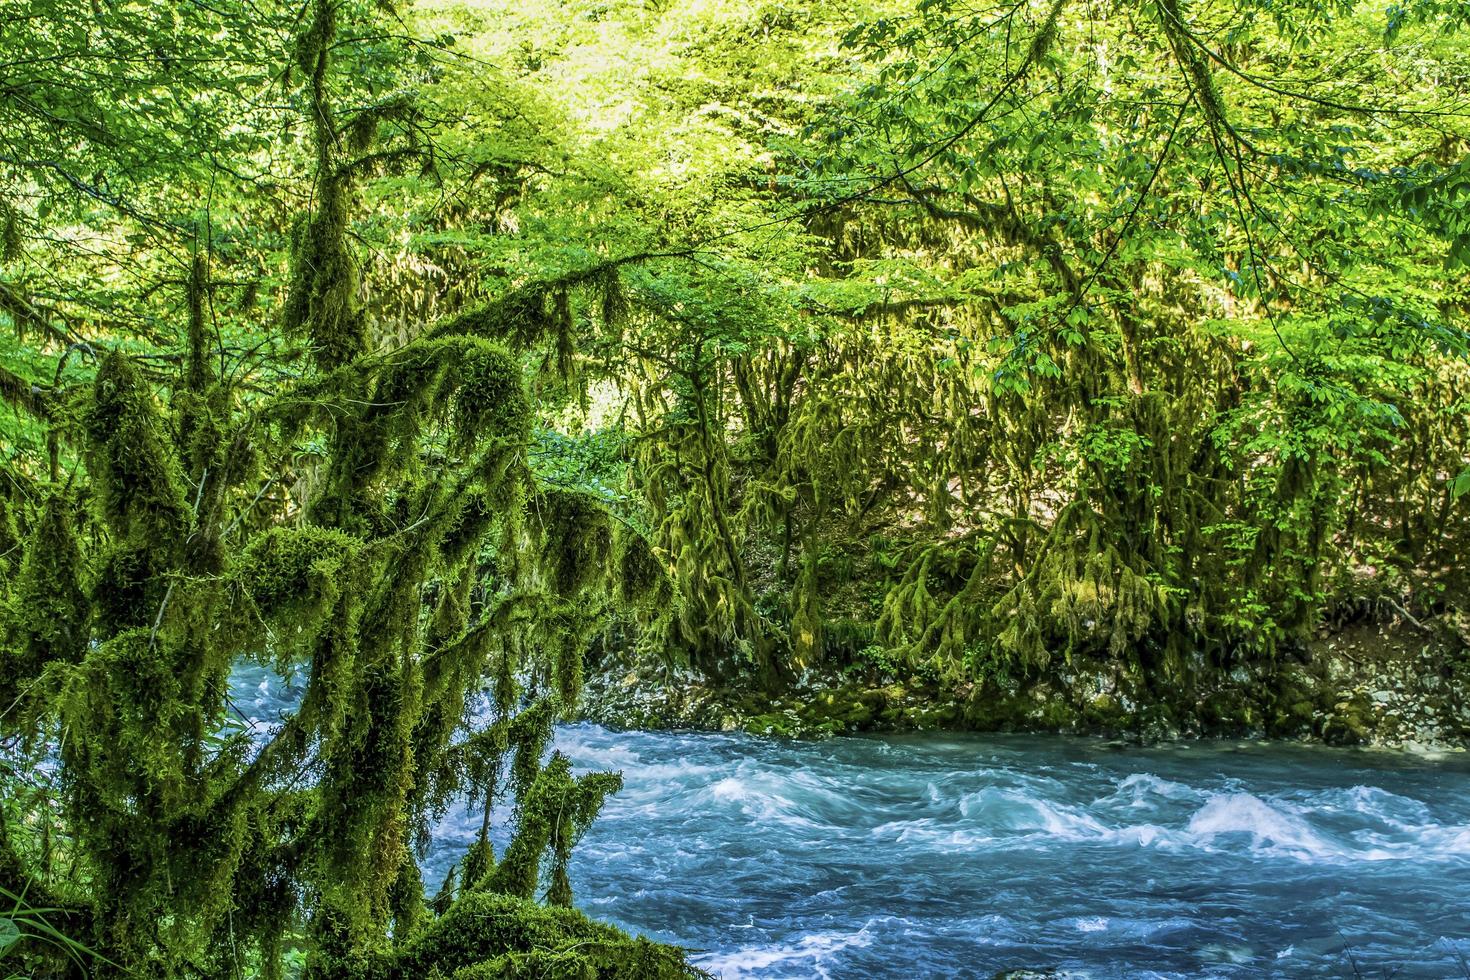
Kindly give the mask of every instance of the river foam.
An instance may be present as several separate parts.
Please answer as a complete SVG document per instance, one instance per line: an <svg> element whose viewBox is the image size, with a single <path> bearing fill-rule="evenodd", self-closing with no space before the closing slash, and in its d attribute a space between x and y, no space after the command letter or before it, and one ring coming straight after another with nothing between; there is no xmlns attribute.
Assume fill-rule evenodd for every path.
<svg viewBox="0 0 1470 980"><path fill-rule="evenodd" d="M989 977L999 970L1030 967L1095 978L1138 977L1375 975L1381 967L1401 977L1460 975L1457 957L1470 932L1470 771L1458 760L1436 762L1296 748L1217 745L1122 750L1086 740L1013 738L851 739L811 745L772 743L727 736L622 734L580 725L562 732L559 744L575 759L608 739L633 748L637 764L625 770L643 818L645 803L661 792L675 809L658 819L676 829L684 859L663 862L649 826L620 831L619 801L614 800L588 840L642 853L670 888L664 905L614 900L604 907L623 924L696 947L700 965L724 977ZM619 888L595 852L576 859L584 891ZM672 778L660 768L672 755L691 768ZM651 765L660 776L642 788L636 767Z"/></svg>

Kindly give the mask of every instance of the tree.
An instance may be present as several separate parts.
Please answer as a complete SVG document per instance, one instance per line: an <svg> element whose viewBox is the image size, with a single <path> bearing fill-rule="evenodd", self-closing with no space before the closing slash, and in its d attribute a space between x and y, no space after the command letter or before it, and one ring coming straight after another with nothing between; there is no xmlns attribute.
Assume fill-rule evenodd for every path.
<svg viewBox="0 0 1470 980"><path fill-rule="evenodd" d="M340 108L338 46L373 23L364 9L316 0L297 32L294 73L310 125L312 204L294 232L282 323L307 359L297 378L268 395L241 384L210 318L214 271L208 246L196 238L185 281L181 354L159 360L119 345L90 342L96 372L79 383L33 386L15 401L50 433L50 464L38 473L8 468L4 589L3 733L18 762L55 756L56 775L26 792L34 816L0 822L0 884L52 912L69 936L93 949L99 971L130 975L280 975L284 948L302 944L311 976L421 975L514 962L628 977L687 975L681 954L536 904L547 861L551 905L569 906L568 853L619 779L607 773L574 776L560 755L542 763L554 719L575 701L582 651L613 570L646 546L593 501L540 484L526 462L534 415L519 360L493 337L513 328L528 340L556 332L559 321L540 283L394 344L375 343L362 300L350 219L364 178L429 157L413 99L406 94ZM512 800L517 830L498 864L484 838L431 917L414 857L434 813L466 793L486 807ZM263 735L231 725L230 669L242 657L304 674L305 690L297 712ZM486 677L494 677L494 724L473 730L468 723ZM30 951L37 969L71 970L64 953L40 945Z"/></svg>

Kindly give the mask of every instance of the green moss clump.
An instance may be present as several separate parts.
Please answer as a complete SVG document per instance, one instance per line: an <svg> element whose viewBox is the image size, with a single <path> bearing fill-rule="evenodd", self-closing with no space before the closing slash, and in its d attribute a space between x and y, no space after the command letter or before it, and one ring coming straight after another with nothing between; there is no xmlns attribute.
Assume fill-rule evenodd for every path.
<svg viewBox="0 0 1470 980"><path fill-rule="evenodd" d="M309 525L298 527L275 527L253 539L235 564L233 573L266 619L289 621L298 629L317 623L335 607L344 590L354 587L353 573L359 561L362 542L338 530Z"/></svg>
<svg viewBox="0 0 1470 980"><path fill-rule="evenodd" d="M688 965L682 951L626 935L615 928L592 921L573 909L542 905L511 895L478 893L466 896L397 955L359 974L362 980L407 980L439 975L460 980L546 977L600 980L682 980L703 975Z"/></svg>
<svg viewBox="0 0 1470 980"><path fill-rule="evenodd" d="M543 856L549 854L551 881L546 895L553 905L570 905L571 895L567 867L572 848L591 823L607 796L621 788L621 777L613 773L591 773L573 778L569 759L559 753L553 753L551 760L538 770L519 799L516 814L516 828L501 860L476 889L528 898L533 897L537 889Z"/></svg>
<svg viewBox="0 0 1470 980"><path fill-rule="evenodd" d="M529 428L531 413L519 366L504 349L488 341L476 338L466 338L457 341L454 364L452 422L460 445L474 446L489 438L522 439Z"/></svg>
<svg viewBox="0 0 1470 980"><path fill-rule="evenodd" d="M1334 704L1321 723L1321 738L1329 745L1349 746L1365 744L1370 741L1375 725L1375 715L1373 703L1367 692L1358 690L1352 692Z"/></svg>
<svg viewBox="0 0 1470 980"><path fill-rule="evenodd" d="M616 556L616 568L615 585L620 602L629 607L640 607L654 599L666 578L655 557L647 540L632 529L620 524L614 530L614 548Z"/></svg>
<svg viewBox="0 0 1470 980"><path fill-rule="evenodd" d="M16 506L5 493L0 493L0 594L2 594L19 565L24 553L22 537L15 515Z"/></svg>

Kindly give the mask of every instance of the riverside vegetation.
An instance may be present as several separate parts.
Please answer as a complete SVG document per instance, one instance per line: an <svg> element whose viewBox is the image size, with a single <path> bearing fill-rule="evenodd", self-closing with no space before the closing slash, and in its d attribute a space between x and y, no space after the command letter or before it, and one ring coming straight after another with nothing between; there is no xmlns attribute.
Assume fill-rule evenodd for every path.
<svg viewBox="0 0 1470 980"><path fill-rule="evenodd" d="M10 0L0 21L0 397L0 745L0 884L15 913L0 920L0 963L37 976L676 977L697 975L681 952L590 921L572 908L568 855L620 779L546 754L554 722L579 712L635 724L699 724L795 735L908 725L1303 736L1339 741L1463 741L1470 620L1470 276L1470 15L1460 3L1267 0L1095 4L1058 0L974 8L954 1L568 3L459 0L145 4ZM296 675L304 690L296 711L262 731L235 707L228 676L244 660ZM437 815L466 799L485 814L480 837L444 883L423 881L416 858ZM510 843L495 854L488 831L493 809L514 814Z"/></svg>

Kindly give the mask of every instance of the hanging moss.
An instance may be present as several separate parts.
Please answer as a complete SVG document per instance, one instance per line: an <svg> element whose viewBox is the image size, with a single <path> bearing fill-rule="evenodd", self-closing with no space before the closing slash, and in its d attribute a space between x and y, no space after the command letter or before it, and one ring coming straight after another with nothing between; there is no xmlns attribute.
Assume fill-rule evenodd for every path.
<svg viewBox="0 0 1470 980"><path fill-rule="evenodd" d="M590 824L607 796L621 787L621 777L611 773L591 773L573 778L570 761L559 753L554 753L545 767L538 765L525 790L518 794L515 830L501 860L476 889L525 898L534 898L540 879L540 868L543 857L549 857L551 880L547 898L554 904L569 905L571 897L566 867L571 849Z"/></svg>
<svg viewBox="0 0 1470 980"><path fill-rule="evenodd" d="M297 65L308 78L312 110L310 116L318 158L313 213L299 222L292 237L289 287L284 309L284 326L289 333L305 336L317 367L328 370L350 362L367 351L366 321L358 300L360 272L348 245L349 201L352 192L351 169L342 165L337 145L340 138L324 88L337 21L336 3L320 0L311 4L311 21L297 39Z"/></svg>
<svg viewBox="0 0 1470 980"><path fill-rule="evenodd" d="M529 793L533 782L541 770L541 760L551 739L556 713L556 703L548 698L541 698L513 716L507 728L506 740L513 753L509 774L511 790L516 799L522 799Z"/></svg>
<svg viewBox="0 0 1470 980"><path fill-rule="evenodd" d="M93 386L93 401L86 418L87 462L102 515L116 537L159 548L181 539L180 532L187 527L189 508L178 464L164 436L164 428L150 387L145 383L135 364L123 354L112 352L101 362Z"/></svg>
<svg viewBox="0 0 1470 980"><path fill-rule="evenodd" d="M19 213L8 198L0 198L0 261L13 262L21 256L22 237L20 227Z"/></svg>
<svg viewBox="0 0 1470 980"><path fill-rule="evenodd" d="M557 322L548 310L548 291L539 285L525 288L514 290L496 302L461 313L436 329L434 335L451 334L473 336L498 340L518 351L526 350L555 332Z"/></svg>
<svg viewBox="0 0 1470 980"><path fill-rule="evenodd" d="M45 500L20 563L5 623L7 653L0 661L0 699L10 706L40 675L47 663L77 663L85 653L90 633L91 602L83 590L84 566L75 531L71 501L58 493Z"/></svg>
<svg viewBox="0 0 1470 980"><path fill-rule="evenodd" d="M459 445L466 447L479 445L491 438L522 439L529 429L531 413L518 364L503 350L490 342L471 339L457 344L454 356L455 385L452 418Z"/></svg>
<svg viewBox="0 0 1470 980"><path fill-rule="evenodd" d="M487 837L483 839L478 839L470 846L460 864L450 873L455 873L462 869L462 877L465 882L479 882L485 880L494 870L496 863L493 847Z"/></svg>
<svg viewBox="0 0 1470 980"><path fill-rule="evenodd" d="M809 549L802 563L802 569L792 593L792 615L790 631L793 661L798 670L810 666L819 656L823 648L823 619L817 588L817 556L814 549Z"/></svg>
<svg viewBox="0 0 1470 980"><path fill-rule="evenodd" d="M20 565L24 552L22 539L19 527L15 517L15 505L5 493L0 492L0 596L4 595L6 588Z"/></svg>
<svg viewBox="0 0 1470 980"><path fill-rule="evenodd" d="M600 317L603 329L614 337L619 337L631 307L621 278L616 269L609 268L598 281L598 291L600 298Z"/></svg>
<svg viewBox="0 0 1470 980"><path fill-rule="evenodd" d="M395 946L405 945L419 932L424 924L426 911L422 875L412 852L406 847L402 853L397 874L388 897L393 941Z"/></svg>
<svg viewBox="0 0 1470 980"><path fill-rule="evenodd" d="M552 589L561 595L572 596L605 580L607 565L613 550L612 518L590 495L549 488L531 503L532 512L536 515L547 552L547 564Z"/></svg>

